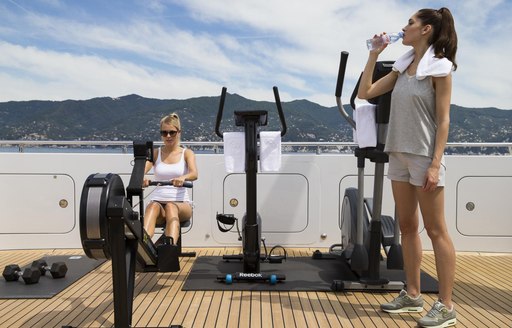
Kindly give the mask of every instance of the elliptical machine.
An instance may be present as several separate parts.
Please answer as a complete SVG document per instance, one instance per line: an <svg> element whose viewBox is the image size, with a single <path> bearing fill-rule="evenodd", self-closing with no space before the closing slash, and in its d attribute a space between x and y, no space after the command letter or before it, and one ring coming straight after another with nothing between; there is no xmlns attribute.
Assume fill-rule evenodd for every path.
<svg viewBox="0 0 512 328"><path fill-rule="evenodd" d="M313 258L320 259L340 259L347 270L342 271L351 273L339 280L334 280L331 286L332 291L355 290L400 290L404 288L404 281L391 281L381 274L381 244L387 258L387 269L394 270L403 270L403 262L398 219L395 214L395 219L389 216L381 215L382 205L384 170L385 163L389 161L388 155L383 151L389 119L391 92L369 100L369 103L376 105L377 141L377 147L355 148L355 154L357 158L358 176L358 188L347 188L343 198L341 214L341 243L332 245L328 254L323 254L318 251L314 251ZM348 52L342 52L341 55L335 94L338 109L341 114L353 128L357 128L356 123L347 113L343 107L341 100L341 94L348 56ZM375 164L373 198L364 198L364 171L366 158ZM377 80L391 71L393 62L377 62L373 75L373 81ZM360 77L351 96L351 107L355 110L355 100L360 81Z"/></svg>
<svg viewBox="0 0 512 328"><path fill-rule="evenodd" d="M235 281L267 281L273 284L286 279L284 275L265 274L260 272L260 261L268 259L261 255L261 218L257 211L257 182L258 160L258 147L257 142L258 136L258 127L267 125L268 112L263 110L252 110L250 111L235 111L235 126L244 126L245 140L245 163L246 185L246 212L242 220L242 244L243 250L242 254L236 255L224 255L223 259L227 261L234 260L243 261L243 271L217 277L217 280L230 284ZM220 138L224 138L220 130L227 88L223 86L216 120L215 131ZM287 128L277 87L273 87L274 96L281 125L281 136L285 136ZM227 214L217 214L217 221L227 224L238 224L237 219L233 215ZM282 256L278 256L269 261L275 263L282 261Z"/></svg>

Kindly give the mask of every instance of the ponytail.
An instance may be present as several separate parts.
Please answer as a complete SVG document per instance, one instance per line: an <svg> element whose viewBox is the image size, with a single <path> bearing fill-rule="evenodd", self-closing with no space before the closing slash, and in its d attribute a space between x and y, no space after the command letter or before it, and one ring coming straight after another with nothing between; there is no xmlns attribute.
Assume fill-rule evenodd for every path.
<svg viewBox="0 0 512 328"><path fill-rule="evenodd" d="M436 58L442 58L444 57L451 61L456 71L457 67L456 61L457 43L458 42L453 16L448 8L444 7L438 10L430 9L422 9L417 12L417 17L422 21L423 25L432 25L433 31L429 40L429 44L433 45Z"/></svg>

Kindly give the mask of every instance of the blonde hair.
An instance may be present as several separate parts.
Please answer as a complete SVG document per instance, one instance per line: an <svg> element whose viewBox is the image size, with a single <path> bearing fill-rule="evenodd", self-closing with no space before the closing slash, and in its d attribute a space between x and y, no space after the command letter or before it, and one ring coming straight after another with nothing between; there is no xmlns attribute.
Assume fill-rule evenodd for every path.
<svg viewBox="0 0 512 328"><path fill-rule="evenodd" d="M177 128L178 131L182 130L181 129L180 119L177 113L171 113L171 114L164 116L160 121L160 128L165 122L165 124L169 124Z"/></svg>

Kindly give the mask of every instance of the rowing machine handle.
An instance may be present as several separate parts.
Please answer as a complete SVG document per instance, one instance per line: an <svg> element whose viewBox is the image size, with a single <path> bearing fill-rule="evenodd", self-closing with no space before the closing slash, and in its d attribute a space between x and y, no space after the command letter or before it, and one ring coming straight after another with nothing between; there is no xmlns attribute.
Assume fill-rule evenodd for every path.
<svg viewBox="0 0 512 328"><path fill-rule="evenodd" d="M151 181L150 179L149 184L151 186L168 186L172 185L172 181ZM193 188L193 182L191 181L184 181L183 186L181 187L189 188Z"/></svg>

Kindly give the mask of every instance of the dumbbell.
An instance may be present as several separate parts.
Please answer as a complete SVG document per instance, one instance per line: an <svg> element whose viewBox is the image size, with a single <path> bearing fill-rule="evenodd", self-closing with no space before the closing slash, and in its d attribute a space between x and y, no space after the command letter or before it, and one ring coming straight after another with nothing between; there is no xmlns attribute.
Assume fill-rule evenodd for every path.
<svg viewBox="0 0 512 328"><path fill-rule="evenodd" d="M16 264L12 264L5 267L3 272L3 276L6 281L17 281L21 277L26 284L33 284L38 283L41 273L39 270L32 268L27 268L22 271L20 267Z"/></svg>
<svg viewBox="0 0 512 328"><path fill-rule="evenodd" d="M55 279L66 277L65 276L68 270L67 265L63 262L57 262L53 263L50 268L45 260L37 260L32 262L32 268L39 271L41 275L45 275L47 273L45 272L50 272L51 276Z"/></svg>

